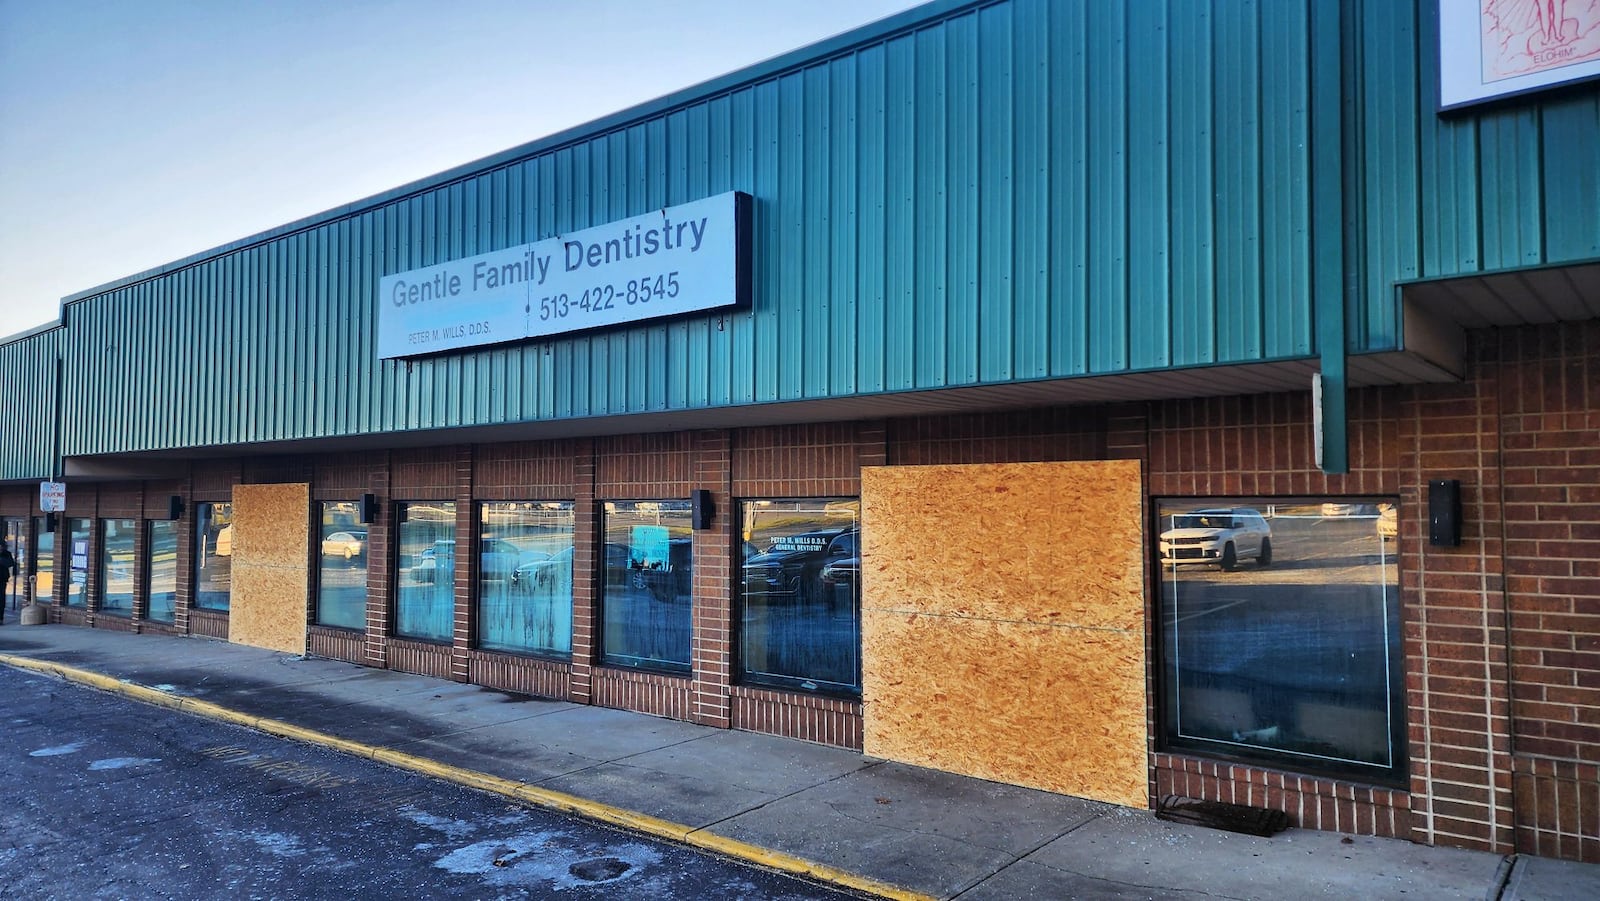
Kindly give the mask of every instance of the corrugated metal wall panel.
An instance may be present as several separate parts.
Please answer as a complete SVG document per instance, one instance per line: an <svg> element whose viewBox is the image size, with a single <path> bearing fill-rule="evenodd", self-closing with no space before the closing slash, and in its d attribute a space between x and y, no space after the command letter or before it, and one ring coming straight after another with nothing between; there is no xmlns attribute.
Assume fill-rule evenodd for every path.
<svg viewBox="0 0 1600 901"><path fill-rule="evenodd" d="M1087 260L1089 274L1088 319L1089 372L1102 373L1123 370L1127 364L1127 265L1126 254L1128 177L1127 168L1127 49L1125 40L1127 12L1125 4L1090 4L1087 27L1081 37L1089 66L1084 90L1088 98L1088 194L1089 244Z"/></svg>
<svg viewBox="0 0 1600 901"><path fill-rule="evenodd" d="M1218 61L1214 84L1215 101L1213 131L1220 144L1216 155L1217 225L1216 291L1218 354L1221 361L1259 356L1261 349L1261 183L1260 148L1256 142L1230 143L1229 136L1255 134L1263 127L1259 117L1262 73L1259 58L1260 24L1256 4L1219 4L1213 36L1214 58Z"/></svg>
<svg viewBox="0 0 1600 901"><path fill-rule="evenodd" d="M1262 269L1263 355L1272 359L1314 353L1311 304L1281 300L1295 297L1310 285L1310 162L1303 150L1311 142L1308 118L1298 113L1310 107L1310 74L1301 63L1311 55L1309 17L1306 8L1292 4L1266 3L1261 8L1263 26L1260 31L1261 71L1267 75L1260 80L1262 126L1288 129L1283 141L1261 141L1262 236L1259 256Z"/></svg>
<svg viewBox="0 0 1600 901"><path fill-rule="evenodd" d="M1170 213L1168 227L1173 239L1170 275L1174 308L1171 329L1172 362L1177 366L1213 363L1217 358L1215 329L1216 306L1206 301L1216 292L1216 248L1215 150L1222 137L1211 128L1214 114L1210 75L1214 54L1209 36L1214 24L1210 0L1174 0L1172 28L1176 34L1207 35L1207 40L1169 40L1170 94Z"/></svg>
<svg viewBox="0 0 1600 901"><path fill-rule="evenodd" d="M886 214L885 341L883 349L887 391L904 390L917 384L917 353L916 330L906 325L913 322L914 311L932 305L939 298L934 289L920 297L917 290L919 223L917 204L917 175L925 167L906 165L917 149L918 37L910 36L889 41L886 48L886 137L884 149Z"/></svg>
<svg viewBox="0 0 1600 901"><path fill-rule="evenodd" d="M1169 226L1172 205L1169 193L1169 116L1138 112L1169 110L1167 32L1170 14L1167 3L1159 1L1128 6L1128 56L1137 63L1130 67L1128 86L1128 156L1127 237L1129 325L1129 365L1135 368L1155 368L1170 365L1171 328Z"/></svg>
<svg viewBox="0 0 1600 901"><path fill-rule="evenodd" d="M556 147L537 148L452 181L224 252L175 271L74 302L71 454L447 427L834 396L1307 354L1312 346L1306 229L1308 0L1291 5L1173 0L1138 5L1010 0L947 9L924 23ZM405 361L373 358L381 276L579 229L732 189L753 194L754 291L751 310ZM128 429L96 433L92 385L127 399ZM168 322L139 339L131 328L155 303ZM114 339L144 344L118 356L86 350Z"/></svg>
<svg viewBox="0 0 1600 901"><path fill-rule="evenodd" d="M1011 116L1015 162L1010 194L1014 199L1010 229L1012 239L1009 282L1014 308L1010 325L1013 357L1009 378L1040 379L1051 374L1050 337L1053 319L1051 308L1051 144L1053 63L1050 40L1050 21L1055 8L1041 4L1017 5L1011 28L1016 45Z"/></svg>
<svg viewBox="0 0 1600 901"><path fill-rule="evenodd" d="M1051 375L1063 376L1080 375L1089 372L1090 234L1102 224L1092 223L1087 212L1089 192L1089 111L1091 104L1087 89L1090 61L1083 44L1088 26L1086 4L1061 4L1050 7L1051 88L1053 112L1051 120L1051 215L1048 221L1051 232Z"/></svg>
<svg viewBox="0 0 1600 901"><path fill-rule="evenodd" d="M4 407L0 421L0 480L49 480L54 474L57 397L57 364L64 345L64 328L56 327L38 330L0 345L0 406Z"/></svg>
<svg viewBox="0 0 1600 901"><path fill-rule="evenodd" d="M1363 102L1354 106L1360 153L1352 187L1365 199L1359 225L1366 238L1352 260L1359 292L1351 309L1352 349L1391 350L1400 338L1399 310L1393 296L1396 281L1583 261L1600 256L1600 91L1591 86L1538 94L1438 115L1437 7L1429 0L1358 4L1359 67L1345 76Z"/></svg>

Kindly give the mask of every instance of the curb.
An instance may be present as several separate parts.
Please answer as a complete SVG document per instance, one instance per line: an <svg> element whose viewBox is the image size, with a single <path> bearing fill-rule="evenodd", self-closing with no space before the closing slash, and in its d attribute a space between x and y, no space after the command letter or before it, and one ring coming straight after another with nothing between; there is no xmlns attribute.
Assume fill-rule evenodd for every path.
<svg viewBox="0 0 1600 901"><path fill-rule="evenodd" d="M574 815L697 848L771 869L896 901L934 901L934 897L770 849L634 811L405 753L398 750L344 739L279 720L247 714L206 701L176 695L87 670L31 658L0 654L0 664L50 675L157 706L236 725L280 737L314 744L474 789L492 793L541 808Z"/></svg>

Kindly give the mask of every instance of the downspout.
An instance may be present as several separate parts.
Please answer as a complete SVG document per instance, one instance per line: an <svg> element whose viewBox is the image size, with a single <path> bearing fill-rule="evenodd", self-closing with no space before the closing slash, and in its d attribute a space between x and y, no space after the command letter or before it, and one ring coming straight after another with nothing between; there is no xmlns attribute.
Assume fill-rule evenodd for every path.
<svg viewBox="0 0 1600 901"><path fill-rule="evenodd" d="M1312 412L1322 419L1320 461L1323 473L1334 474L1348 472L1348 444L1345 294L1345 225L1347 221L1344 185L1344 102L1343 77L1346 47L1343 30L1343 2L1311 2L1311 141L1309 149L1311 184L1311 286L1317 350L1320 358L1321 408Z"/></svg>

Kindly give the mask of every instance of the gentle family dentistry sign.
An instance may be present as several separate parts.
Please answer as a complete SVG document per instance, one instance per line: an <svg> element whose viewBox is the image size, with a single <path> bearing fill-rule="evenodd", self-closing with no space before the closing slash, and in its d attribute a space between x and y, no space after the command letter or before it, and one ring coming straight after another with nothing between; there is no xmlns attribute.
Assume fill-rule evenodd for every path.
<svg viewBox="0 0 1600 901"><path fill-rule="evenodd" d="M749 196L730 192L549 239L386 276L380 280L378 351L380 358L406 357L622 324L739 305L747 301L748 266L743 266L740 221Z"/></svg>

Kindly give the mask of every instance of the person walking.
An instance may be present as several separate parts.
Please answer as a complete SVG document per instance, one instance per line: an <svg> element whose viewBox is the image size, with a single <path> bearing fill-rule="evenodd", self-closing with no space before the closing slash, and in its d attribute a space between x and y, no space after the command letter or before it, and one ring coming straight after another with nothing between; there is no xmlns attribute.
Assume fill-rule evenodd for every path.
<svg viewBox="0 0 1600 901"><path fill-rule="evenodd" d="M11 581L18 571L18 564L9 547L0 542L0 622L3 622Z"/></svg>

